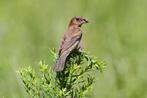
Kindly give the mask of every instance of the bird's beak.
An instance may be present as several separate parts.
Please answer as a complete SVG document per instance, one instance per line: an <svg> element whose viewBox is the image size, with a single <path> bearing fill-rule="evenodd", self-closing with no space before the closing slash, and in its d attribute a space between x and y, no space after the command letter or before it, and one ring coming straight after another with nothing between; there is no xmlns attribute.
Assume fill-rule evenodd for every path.
<svg viewBox="0 0 147 98"><path fill-rule="evenodd" d="M87 19L83 19L82 24L89 23Z"/></svg>

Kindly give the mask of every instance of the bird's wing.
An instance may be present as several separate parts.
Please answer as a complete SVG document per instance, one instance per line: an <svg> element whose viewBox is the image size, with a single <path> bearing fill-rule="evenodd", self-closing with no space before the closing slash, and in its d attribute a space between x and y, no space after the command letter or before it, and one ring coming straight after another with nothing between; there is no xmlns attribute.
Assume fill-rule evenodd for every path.
<svg viewBox="0 0 147 98"><path fill-rule="evenodd" d="M70 53L72 48L73 50L75 46L76 47L79 42L80 41L76 41L72 46L65 51L63 52L62 53L58 59L56 65L55 63L54 69L56 72L61 71L65 68L64 67L66 60L67 57Z"/></svg>
<svg viewBox="0 0 147 98"><path fill-rule="evenodd" d="M79 43L81 39L82 35L81 31L77 31L79 32L75 31L71 33L70 36L65 37L65 38L62 43L60 47L59 54L59 56L64 52L67 50L72 51L75 47L76 49L76 47Z"/></svg>

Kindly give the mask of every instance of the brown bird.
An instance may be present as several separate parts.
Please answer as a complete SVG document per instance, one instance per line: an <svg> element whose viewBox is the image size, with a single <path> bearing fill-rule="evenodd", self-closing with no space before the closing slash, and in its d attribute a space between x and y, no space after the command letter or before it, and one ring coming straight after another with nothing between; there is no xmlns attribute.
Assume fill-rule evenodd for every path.
<svg viewBox="0 0 147 98"><path fill-rule="evenodd" d="M54 67L54 71L58 72L63 71L67 56L74 50L77 49L82 49L81 39L82 37L82 33L81 28L82 24L88 23L88 22L85 18L79 17L73 17L70 22L68 28L68 29L65 33L62 41L60 47L58 55L58 59Z"/></svg>

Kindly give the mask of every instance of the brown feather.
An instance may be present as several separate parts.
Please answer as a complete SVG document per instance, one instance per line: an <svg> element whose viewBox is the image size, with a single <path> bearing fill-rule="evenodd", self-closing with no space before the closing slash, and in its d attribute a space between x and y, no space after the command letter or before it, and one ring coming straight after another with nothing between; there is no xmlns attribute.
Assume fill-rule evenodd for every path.
<svg viewBox="0 0 147 98"><path fill-rule="evenodd" d="M67 31L64 35L63 39L61 43L58 55L59 55L58 59L54 67L54 71L63 71L65 63L66 63L66 59L69 54L74 50L79 48L80 45L78 44L81 42L82 34L81 28L80 28L82 24L86 23L88 22L84 19L80 17L75 17L73 18L72 18L69 24L68 30Z"/></svg>

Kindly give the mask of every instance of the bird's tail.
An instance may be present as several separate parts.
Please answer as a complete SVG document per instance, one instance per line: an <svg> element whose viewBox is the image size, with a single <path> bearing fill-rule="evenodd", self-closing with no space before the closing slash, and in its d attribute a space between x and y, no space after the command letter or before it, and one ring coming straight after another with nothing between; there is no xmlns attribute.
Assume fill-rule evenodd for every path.
<svg viewBox="0 0 147 98"><path fill-rule="evenodd" d="M57 62L54 67L54 71L58 72L63 71L66 60L66 59L70 52L65 52L67 53L63 53L59 58L57 61Z"/></svg>

